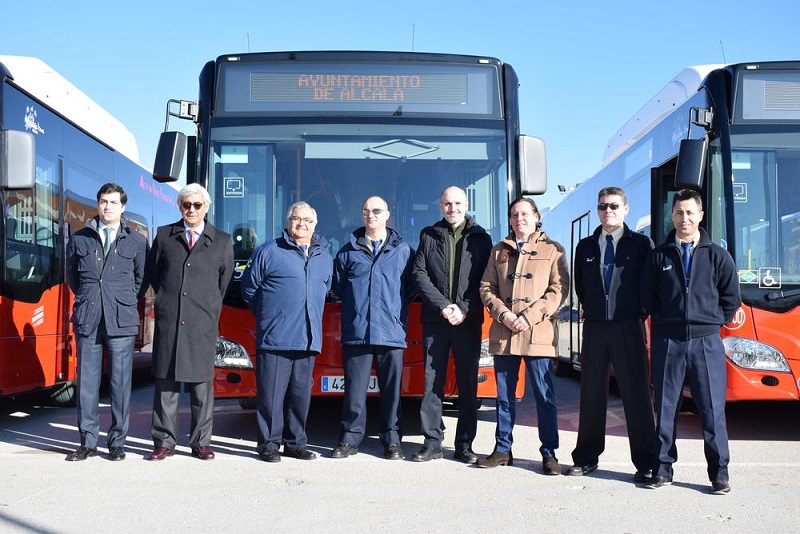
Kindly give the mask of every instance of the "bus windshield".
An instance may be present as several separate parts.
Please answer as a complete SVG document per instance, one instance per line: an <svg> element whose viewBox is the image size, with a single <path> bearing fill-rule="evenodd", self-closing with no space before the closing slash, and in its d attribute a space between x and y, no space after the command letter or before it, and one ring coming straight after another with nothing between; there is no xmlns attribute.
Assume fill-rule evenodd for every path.
<svg viewBox="0 0 800 534"><path fill-rule="evenodd" d="M735 257L743 292L757 288L771 290L800 285L800 164L800 152L797 148L797 131L756 131L752 127L738 133L732 128L731 143L732 148L733 196L734 231L728 233L736 242Z"/></svg>
<svg viewBox="0 0 800 534"><path fill-rule="evenodd" d="M497 241L508 230L506 217L508 179L506 136L500 121L467 121L472 127L448 125L381 123L364 121L349 123L316 122L306 119L289 124L260 123L234 126L211 126L209 189L216 200L212 206L214 224L233 235L236 263L247 259L255 246L280 235L284 228L287 209L295 201L304 200L314 207L318 215L317 231L330 242L333 255L349 238L350 232L363 225L360 206L367 197L376 195L386 199L391 213L389 226L397 230L412 247L416 247L421 229L442 218L437 202L443 189L451 185L460 186L468 192L469 212Z"/></svg>

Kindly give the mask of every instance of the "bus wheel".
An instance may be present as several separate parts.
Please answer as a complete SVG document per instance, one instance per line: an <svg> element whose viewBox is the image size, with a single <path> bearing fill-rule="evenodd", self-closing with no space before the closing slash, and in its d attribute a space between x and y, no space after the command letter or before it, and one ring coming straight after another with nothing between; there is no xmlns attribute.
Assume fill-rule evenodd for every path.
<svg viewBox="0 0 800 534"><path fill-rule="evenodd" d="M47 396L48 400L54 405L60 407L76 407L76 385L74 381L72 381L54 387L48 391Z"/></svg>
<svg viewBox="0 0 800 534"><path fill-rule="evenodd" d="M257 397L245 397L243 398L239 398L239 404L241 408L246 409L255 409L257 406Z"/></svg>

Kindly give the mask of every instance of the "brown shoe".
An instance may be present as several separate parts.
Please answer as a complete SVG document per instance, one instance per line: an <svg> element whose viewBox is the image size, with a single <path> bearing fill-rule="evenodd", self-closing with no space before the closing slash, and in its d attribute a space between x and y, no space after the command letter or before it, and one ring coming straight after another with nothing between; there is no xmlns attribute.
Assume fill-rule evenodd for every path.
<svg viewBox="0 0 800 534"><path fill-rule="evenodd" d="M561 475L561 468L556 457L544 457L542 463L544 475Z"/></svg>
<svg viewBox="0 0 800 534"><path fill-rule="evenodd" d="M510 450L509 453L501 453L494 450L488 457L477 460L476 465L482 468L493 468L499 466L509 466L513 465L513 455Z"/></svg>
<svg viewBox="0 0 800 534"><path fill-rule="evenodd" d="M149 458L152 461L159 461L165 459L166 457L170 457L174 455L174 451L165 447L160 446L157 447L150 453Z"/></svg>
<svg viewBox="0 0 800 534"><path fill-rule="evenodd" d="M191 450L192 455L202 460L212 460L215 458L215 454L210 447L206 446L199 447L193 447Z"/></svg>

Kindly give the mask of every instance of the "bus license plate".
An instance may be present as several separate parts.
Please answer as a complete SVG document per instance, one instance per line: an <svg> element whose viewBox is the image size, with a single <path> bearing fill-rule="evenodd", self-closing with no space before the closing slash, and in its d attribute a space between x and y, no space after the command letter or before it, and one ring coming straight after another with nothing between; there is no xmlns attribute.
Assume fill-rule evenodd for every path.
<svg viewBox="0 0 800 534"><path fill-rule="evenodd" d="M323 376L321 382L321 391L324 393L343 393L345 388L344 376ZM378 392L379 390L376 376L371 375L368 384L368 392Z"/></svg>

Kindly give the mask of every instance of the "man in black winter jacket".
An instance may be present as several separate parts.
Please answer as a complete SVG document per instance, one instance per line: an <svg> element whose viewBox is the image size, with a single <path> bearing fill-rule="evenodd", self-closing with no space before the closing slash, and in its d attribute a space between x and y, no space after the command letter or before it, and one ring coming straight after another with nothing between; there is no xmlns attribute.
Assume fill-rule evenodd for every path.
<svg viewBox="0 0 800 534"><path fill-rule="evenodd" d="M644 313L640 296L640 278L648 254L654 245L648 236L631 231L624 221L629 209L624 190L615 186L599 190L597 210L601 224L592 235L581 240L576 247L574 266L574 289L582 305L584 322L581 352L581 383L579 428L576 448L572 453L574 464L565 474L576 476L584 475L596 469L599 457L604 450L609 372L609 365L613 366L624 409L632 461L636 468L633 481L643 483L650 477L653 460L654 417L650 395L648 360L645 338Z"/></svg>
<svg viewBox="0 0 800 534"><path fill-rule="evenodd" d="M442 220L422 230L413 268L413 277L423 303L421 315L425 356L425 388L420 410L422 431L425 437L423 446L411 459L418 462L442 458L442 407L449 355L452 348L459 398L459 415L454 439L456 459L466 463L478 462L471 446L477 431L476 399L477 395L477 376L484 311L479 292L479 285L493 245L489 234L466 214L468 203L465 191L452 185L444 190L440 198L440 208L444 216Z"/></svg>
<svg viewBox="0 0 800 534"><path fill-rule="evenodd" d="M712 494L725 494L730 491L728 465L730 456L725 415L726 385L725 350L720 337L720 326L731 322L741 303L736 267L729 253L711 240L699 224L703 218L702 204L698 191L682 190L676 193L672 205L672 220L675 230L668 235L666 242L651 252L642 277L642 290L645 307L650 314L653 334L651 345L651 365L657 416L655 446L657 454L653 476L647 484L647 488L656 489L672 483L673 464L678 459L675 443L677 416L684 382L688 382L695 403L700 413L708 475L712 485Z"/></svg>

